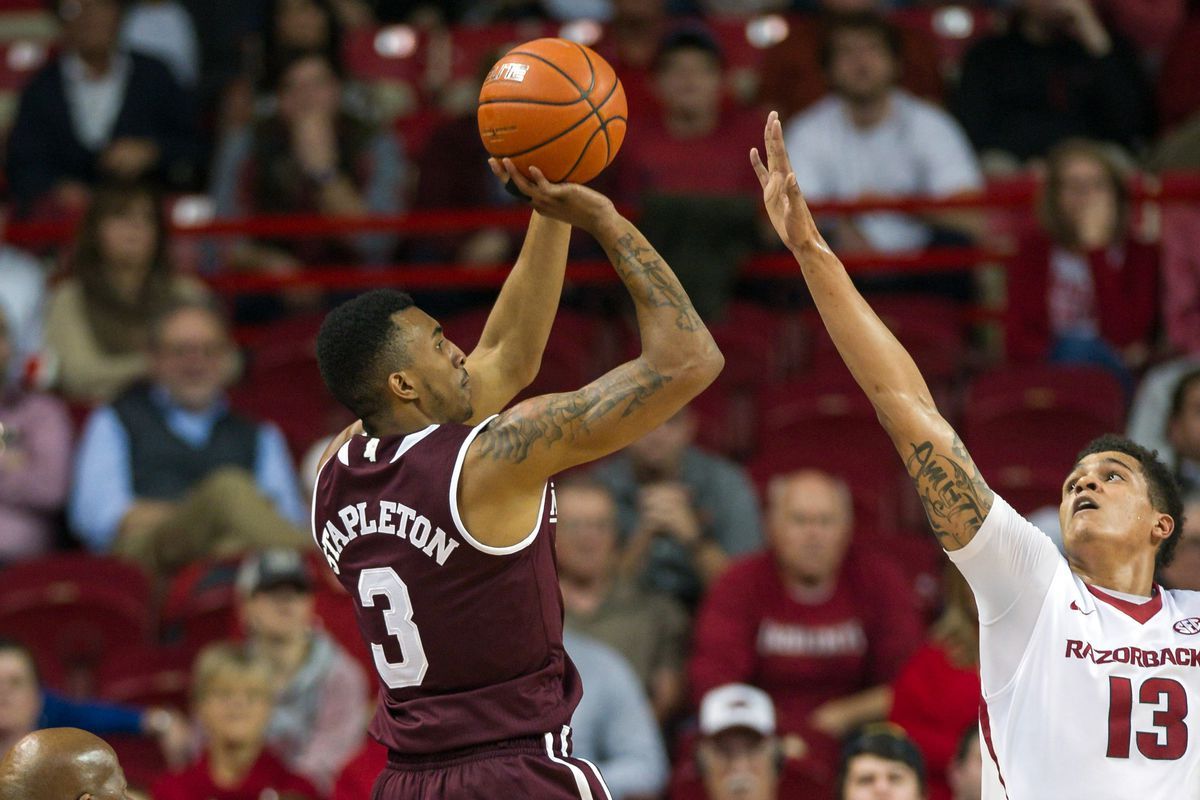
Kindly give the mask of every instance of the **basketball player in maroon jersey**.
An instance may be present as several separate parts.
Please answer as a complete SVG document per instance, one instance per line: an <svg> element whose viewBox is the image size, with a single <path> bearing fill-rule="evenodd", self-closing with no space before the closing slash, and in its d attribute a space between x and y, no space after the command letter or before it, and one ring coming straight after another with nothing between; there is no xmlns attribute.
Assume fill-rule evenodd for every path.
<svg viewBox="0 0 1200 800"><path fill-rule="evenodd" d="M527 181L507 161L504 168L541 216L585 230L602 245L635 303L642 344L642 354L577 391L532 398L496 415L521 387L497 371L493 353L504 347L505 327L538 309L506 308L505 286L477 350L468 357L446 338L440 325L399 292L375 290L332 310L318 336L318 358L326 385L362 422L331 444L314 492L313 529L318 548L355 601L358 624L380 674L381 698L370 732L389 749L389 765L375 785L375 800L513 798L605 800L609 795L594 765L571 756L569 721L583 689L562 644L562 609L552 545L556 512L551 479L556 473L616 451L663 423L706 387L723 367L723 358L674 274L637 229L601 194L576 184L549 184L539 172Z"/></svg>

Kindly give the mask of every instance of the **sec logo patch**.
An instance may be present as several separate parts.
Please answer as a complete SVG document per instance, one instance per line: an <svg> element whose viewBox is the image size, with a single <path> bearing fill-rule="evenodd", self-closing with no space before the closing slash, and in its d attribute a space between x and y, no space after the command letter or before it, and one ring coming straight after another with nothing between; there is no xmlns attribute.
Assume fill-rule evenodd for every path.
<svg viewBox="0 0 1200 800"><path fill-rule="evenodd" d="M1200 633L1200 617L1190 617L1178 621L1174 623L1173 627L1176 632L1187 635L1194 635Z"/></svg>

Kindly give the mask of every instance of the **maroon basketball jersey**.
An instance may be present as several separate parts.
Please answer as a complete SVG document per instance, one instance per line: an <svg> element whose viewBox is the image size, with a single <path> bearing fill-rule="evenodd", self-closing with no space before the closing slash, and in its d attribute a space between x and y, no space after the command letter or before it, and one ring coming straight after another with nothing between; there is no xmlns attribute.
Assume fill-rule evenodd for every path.
<svg viewBox="0 0 1200 800"><path fill-rule="evenodd" d="M458 506L458 482L467 447L490 420L473 429L462 425L433 425L405 436L352 438L320 471L313 500L313 532L319 549L353 599L361 635L372 652L383 691L370 733L388 748L403 754L428 754L506 739L544 734L568 724L582 692L581 681L562 644L563 610L554 554L555 507L552 484L546 485L536 525L521 543L500 549L483 545L465 528Z"/></svg>

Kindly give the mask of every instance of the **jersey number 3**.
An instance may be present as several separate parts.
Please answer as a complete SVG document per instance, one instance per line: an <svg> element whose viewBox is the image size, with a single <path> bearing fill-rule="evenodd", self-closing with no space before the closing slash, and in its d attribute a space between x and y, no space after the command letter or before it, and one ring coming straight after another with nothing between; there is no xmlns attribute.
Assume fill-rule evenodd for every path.
<svg viewBox="0 0 1200 800"><path fill-rule="evenodd" d="M391 689L421 685L428 668L428 661L422 645L419 632L412 620L413 611L407 586L390 567L365 569L361 572L358 584L359 599L364 608L373 608L377 597L382 596L387 599L389 607L382 612L387 633L398 641L403 659L398 663L389 662L382 644L371 642L371 648L376 667L384 683Z"/></svg>
<svg viewBox="0 0 1200 800"><path fill-rule="evenodd" d="M1141 704L1158 706L1165 699L1165 708L1153 711L1152 725L1166 733L1160 744L1159 731L1140 731L1136 733L1137 750L1145 757L1154 760L1175 760L1181 758L1187 750L1189 733L1185 720L1188 713L1188 698L1184 686L1174 679L1162 678L1150 678L1143 682L1138 693L1138 699ZM1133 707L1133 687L1130 678L1110 676L1110 699L1107 758L1129 758Z"/></svg>

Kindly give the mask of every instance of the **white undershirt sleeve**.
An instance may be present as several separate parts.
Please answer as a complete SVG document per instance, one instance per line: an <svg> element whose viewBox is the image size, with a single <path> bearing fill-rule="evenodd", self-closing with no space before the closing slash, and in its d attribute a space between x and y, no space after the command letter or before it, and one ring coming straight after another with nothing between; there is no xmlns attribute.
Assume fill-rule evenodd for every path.
<svg viewBox="0 0 1200 800"><path fill-rule="evenodd" d="M1026 520L999 496L995 496L992 507L979 531L964 548L947 554L971 586L978 606L981 629L981 675L985 695L1000 690L1009 683L1020 663L1031 637L1051 582L1062 561L1062 557L1048 536Z"/></svg>

